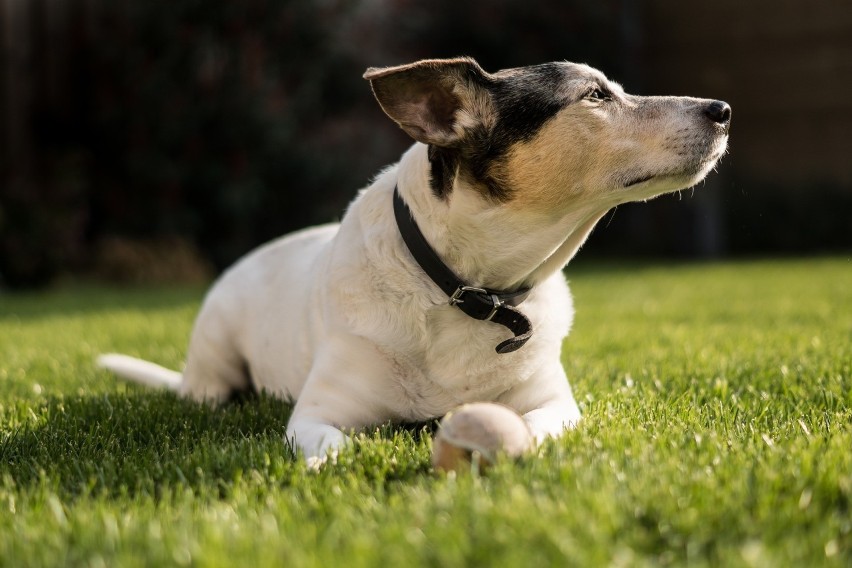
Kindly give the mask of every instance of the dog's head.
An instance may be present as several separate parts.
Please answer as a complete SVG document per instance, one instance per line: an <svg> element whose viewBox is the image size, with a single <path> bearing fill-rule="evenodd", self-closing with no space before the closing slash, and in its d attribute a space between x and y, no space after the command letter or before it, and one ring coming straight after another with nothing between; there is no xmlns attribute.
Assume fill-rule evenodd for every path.
<svg viewBox="0 0 852 568"><path fill-rule="evenodd" d="M383 110L415 140L429 145L430 183L435 196L446 200L458 186L474 189L490 202L558 213L578 207L604 210L624 202L642 200L694 185L708 173L725 151L732 110L725 102L684 97L649 97L629 95L598 71L586 65L560 62L487 73L471 58L441 60L426 60L403 66L370 69L365 73Z"/></svg>

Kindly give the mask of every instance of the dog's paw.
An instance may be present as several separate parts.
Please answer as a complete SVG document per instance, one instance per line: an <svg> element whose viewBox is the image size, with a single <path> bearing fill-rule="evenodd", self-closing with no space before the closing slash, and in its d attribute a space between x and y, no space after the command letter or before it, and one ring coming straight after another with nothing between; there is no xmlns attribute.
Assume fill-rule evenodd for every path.
<svg viewBox="0 0 852 568"><path fill-rule="evenodd" d="M329 460L328 456L321 457L319 456L311 456L306 458L306 463L308 471L318 472Z"/></svg>
<svg viewBox="0 0 852 568"><path fill-rule="evenodd" d="M305 459L308 471L319 472L324 467L328 465L332 465L336 463L338 454L337 450L330 450L325 456L309 456Z"/></svg>

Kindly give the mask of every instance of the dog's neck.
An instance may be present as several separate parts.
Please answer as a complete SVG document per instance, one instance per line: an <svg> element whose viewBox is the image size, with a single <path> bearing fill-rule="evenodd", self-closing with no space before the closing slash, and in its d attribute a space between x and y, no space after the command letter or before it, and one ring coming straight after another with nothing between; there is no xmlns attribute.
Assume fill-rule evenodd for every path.
<svg viewBox="0 0 852 568"><path fill-rule="evenodd" d="M605 211L592 207L559 215L548 212L532 212L515 208L510 204L489 203L480 192L457 179L453 190L447 198L441 199L435 196L430 186L427 146L417 143L402 157L397 174L399 190L425 237L448 266L470 285L508 291L536 285L563 268L576 253Z"/></svg>

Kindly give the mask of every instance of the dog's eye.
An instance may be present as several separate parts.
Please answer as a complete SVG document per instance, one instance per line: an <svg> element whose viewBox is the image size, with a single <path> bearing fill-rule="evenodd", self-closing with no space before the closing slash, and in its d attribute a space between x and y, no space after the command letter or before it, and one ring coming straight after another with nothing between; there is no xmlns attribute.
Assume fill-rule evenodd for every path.
<svg viewBox="0 0 852 568"><path fill-rule="evenodd" d="M585 98L589 100L596 101L608 101L612 100L612 96L601 88L595 88L588 92Z"/></svg>

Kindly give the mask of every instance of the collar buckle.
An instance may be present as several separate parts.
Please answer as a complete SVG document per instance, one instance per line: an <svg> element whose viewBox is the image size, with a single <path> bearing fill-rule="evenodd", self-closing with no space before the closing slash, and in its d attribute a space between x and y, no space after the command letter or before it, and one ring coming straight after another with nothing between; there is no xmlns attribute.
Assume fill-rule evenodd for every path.
<svg viewBox="0 0 852 568"><path fill-rule="evenodd" d="M489 294L490 299L493 304L493 307L489 314L485 319L487 321L491 321L498 311L498 310L506 303L495 294Z"/></svg>
<svg viewBox="0 0 852 568"><path fill-rule="evenodd" d="M481 319L485 321L491 321L497 313L500 308L505 305L505 301L496 294L482 288L464 285L459 285L449 298L448 305L453 306L465 303L463 296L467 293L472 293L478 302L482 304L486 304L490 310L488 314L483 317L481 315L476 319ZM463 310L474 318L472 309L470 310Z"/></svg>
<svg viewBox="0 0 852 568"><path fill-rule="evenodd" d="M464 294L469 292L488 295L488 291L484 289L476 287L464 285L459 285L450 297L448 304L452 306L466 302L462 297Z"/></svg>

